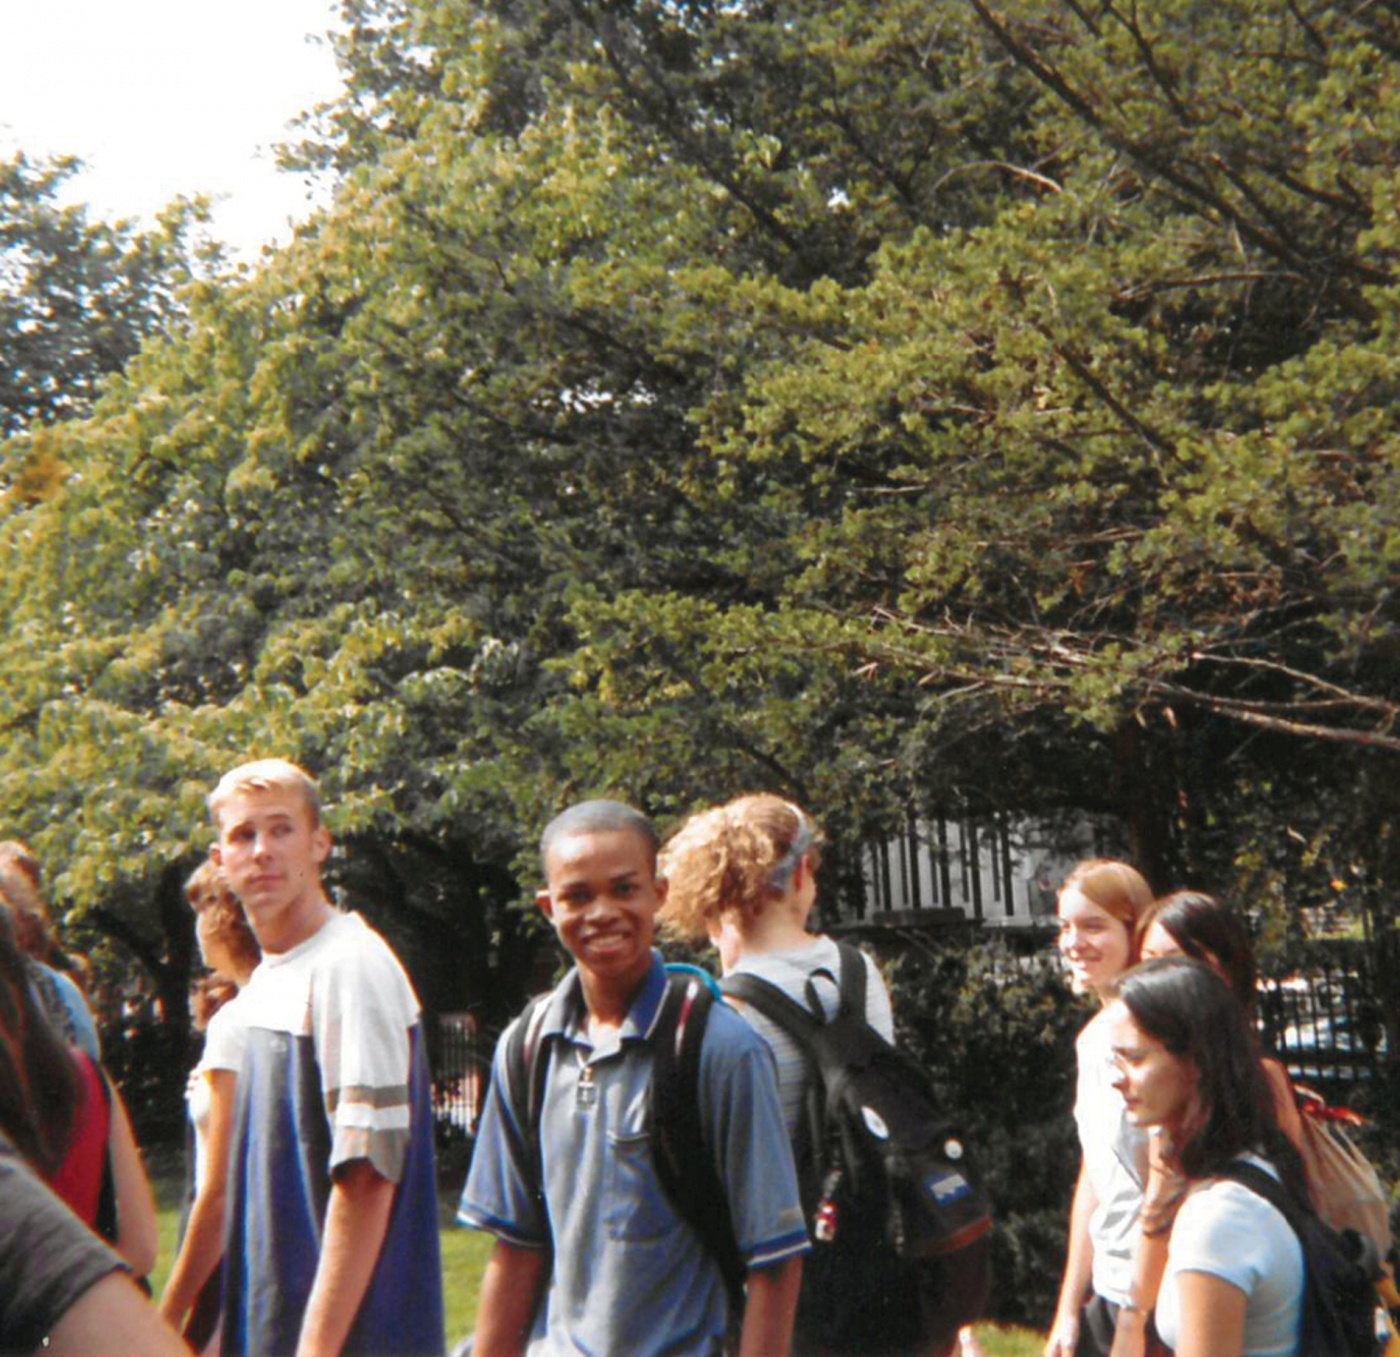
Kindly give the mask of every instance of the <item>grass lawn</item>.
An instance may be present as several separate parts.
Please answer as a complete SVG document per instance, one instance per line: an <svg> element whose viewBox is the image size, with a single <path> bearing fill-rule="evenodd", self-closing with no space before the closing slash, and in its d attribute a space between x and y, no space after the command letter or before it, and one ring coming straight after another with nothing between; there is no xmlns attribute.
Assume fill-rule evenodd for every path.
<svg viewBox="0 0 1400 1357"><path fill-rule="evenodd" d="M448 1347L473 1330L480 1279L493 1241L489 1237L453 1227L452 1218L456 1203L455 1194L441 1202L441 1246ZM172 1173L158 1170L153 1175L160 1209L161 1255L150 1280L158 1297L174 1260L179 1223L182 1182L178 1169ZM986 1325L978 1327L978 1335L989 1357L1041 1357L1045 1338L1029 1330L1015 1330Z"/></svg>
<svg viewBox="0 0 1400 1357"><path fill-rule="evenodd" d="M480 1279L493 1241L487 1236L454 1227L452 1220L457 1201L453 1195L440 1203L440 1230L446 1324L449 1346L473 1331ZM159 1210L160 1256L150 1279L155 1296L160 1295L176 1254L183 1192L183 1178L177 1157L173 1169L167 1169L166 1164L151 1165Z"/></svg>

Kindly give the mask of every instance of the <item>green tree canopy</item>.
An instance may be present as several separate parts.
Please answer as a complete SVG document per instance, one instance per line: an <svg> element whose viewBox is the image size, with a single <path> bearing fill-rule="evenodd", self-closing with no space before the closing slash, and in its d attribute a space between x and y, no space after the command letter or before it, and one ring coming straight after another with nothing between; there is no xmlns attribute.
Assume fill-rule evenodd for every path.
<svg viewBox="0 0 1400 1357"><path fill-rule="evenodd" d="M71 157L35 162L18 152L0 165L0 439L38 423L88 412L104 379L132 357L142 342L178 314L175 292L190 275L189 232L205 213L200 203L176 201L153 231L138 231L126 222L91 222L83 206L60 206L59 191L82 167Z"/></svg>
<svg viewBox="0 0 1400 1357"><path fill-rule="evenodd" d="M514 1001L520 890L535 829L568 797L612 789L668 818L702 799L763 785L803 798L835 833L838 865L863 836L894 830L912 810L1118 813L1158 881L1316 896L1333 877L1375 894L1394 879L1396 478L1394 321L1396 42L1377 9L1228 0L1210 10L1169 0L1147 20L1115 5L938 3L724 6L555 0L407 5L350 4L343 99L316 117L293 157L341 171L335 205L254 273L191 285L182 322L146 344L85 420L33 430L5 446L9 466L67 468L56 494L6 505L0 805L48 859L76 912L107 911L161 954L149 904L154 883L203 844L201 790L236 757L281 751L316 770L388 916L439 942L442 994Z"/></svg>

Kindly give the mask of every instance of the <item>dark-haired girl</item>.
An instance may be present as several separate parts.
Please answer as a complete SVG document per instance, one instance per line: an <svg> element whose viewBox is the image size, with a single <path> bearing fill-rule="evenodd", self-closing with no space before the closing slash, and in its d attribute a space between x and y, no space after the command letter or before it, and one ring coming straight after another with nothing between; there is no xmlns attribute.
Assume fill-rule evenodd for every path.
<svg viewBox="0 0 1400 1357"><path fill-rule="evenodd" d="M1117 1087L1131 1123L1142 1129L1160 1128L1164 1161L1185 1183L1185 1195L1176 1211L1156 1313L1158 1331L1179 1357L1293 1357L1296 1351L1303 1280L1302 1250L1286 1220L1274 1207L1242 1185L1217 1176L1237 1159L1254 1164L1282 1181L1300 1200L1306 1199L1300 1160L1280 1129L1256 1039L1245 1009L1214 969L1193 959L1170 958L1147 961L1118 980L1106 1014Z"/></svg>
<svg viewBox="0 0 1400 1357"><path fill-rule="evenodd" d="M141 1278L156 1264L159 1229L154 1199L122 1098L90 1056L68 1043L50 1019L36 989L29 960L20 949L10 910L0 907L0 1130L79 1218L106 1237Z"/></svg>

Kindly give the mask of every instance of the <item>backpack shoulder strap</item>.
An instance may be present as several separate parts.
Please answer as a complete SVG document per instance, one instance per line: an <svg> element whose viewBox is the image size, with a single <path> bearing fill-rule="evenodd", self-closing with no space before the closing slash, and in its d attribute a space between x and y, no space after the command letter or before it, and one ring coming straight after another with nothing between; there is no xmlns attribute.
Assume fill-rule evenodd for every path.
<svg viewBox="0 0 1400 1357"><path fill-rule="evenodd" d="M854 946L838 939L836 943L840 959L840 1003L842 1012L863 1022L867 1021L867 965L864 953Z"/></svg>
<svg viewBox="0 0 1400 1357"><path fill-rule="evenodd" d="M679 976L694 978L702 984L714 998L719 998L721 993L720 983L711 973L700 966L681 962L667 962L664 966L669 977Z"/></svg>
<svg viewBox="0 0 1400 1357"><path fill-rule="evenodd" d="M670 977L653 1033L653 1069L647 1113L655 1167L659 1181L679 1214L692 1226L721 1271L735 1316L741 1312L747 1270L737 1245L728 1197L701 1119L699 1089L701 1048L715 998L712 977L679 967Z"/></svg>
<svg viewBox="0 0 1400 1357"><path fill-rule="evenodd" d="M1373 1354L1380 1349L1375 1330L1376 1282L1384 1274L1374 1241L1352 1229L1335 1232L1310 1207L1259 1167L1236 1160L1225 1167L1218 1176L1238 1182L1271 1204L1284 1218L1298 1240L1305 1261L1299 1352Z"/></svg>
<svg viewBox="0 0 1400 1357"><path fill-rule="evenodd" d="M550 993L533 997L507 1034L503 1065L504 1087L502 1091L513 1120L524 1135L526 1162L521 1166L532 1193L542 1200L543 1182L541 1127L544 1088L548 1065L548 1043L540 1039Z"/></svg>
<svg viewBox="0 0 1400 1357"><path fill-rule="evenodd" d="M104 1102L103 1114L107 1121L107 1131L103 1143L103 1167L96 1216L93 1228L100 1237L115 1246L119 1232L119 1225L114 1172L111 1155L111 1090L106 1072L101 1066L97 1066L98 1082Z"/></svg>
<svg viewBox="0 0 1400 1357"><path fill-rule="evenodd" d="M1246 1161L1235 1160L1219 1171L1218 1177L1239 1183L1268 1202L1283 1216L1295 1234L1301 1234L1304 1217L1309 1213L1281 1183L1263 1169Z"/></svg>
<svg viewBox="0 0 1400 1357"><path fill-rule="evenodd" d="M772 983L752 974L740 972L726 976L720 982L721 992L751 1006L790 1036L802 1049L810 1054L822 1023L815 1015Z"/></svg>
<svg viewBox="0 0 1400 1357"><path fill-rule="evenodd" d="M719 1266L733 1305L742 1306L746 1269L736 1241L727 1198L700 1122L699 1077L701 1047L714 999L712 978L682 970L670 978L653 1033L654 1060L647 1115L658 1179L679 1214L691 1225ZM508 1033L503 1064L504 1096L516 1125L523 1130L527 1162L522 1167L532 1192L540 1199L543 1193L541 1124L550 1042L541 1038L549 993L532 999Z"/></svg>

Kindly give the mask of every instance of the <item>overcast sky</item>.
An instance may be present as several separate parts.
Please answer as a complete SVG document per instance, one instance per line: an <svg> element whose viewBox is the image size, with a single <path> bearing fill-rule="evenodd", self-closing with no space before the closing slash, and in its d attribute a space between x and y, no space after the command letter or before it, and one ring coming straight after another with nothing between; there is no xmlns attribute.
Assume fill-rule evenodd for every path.
<svg viewBox="0 0 1400 1357"><path fill-rule="evenodd" d="M329 44L307 40L325 34L336 16L333 0L6 0L0 0L0 154L76 154L90 167L68 196L89 203L98 217L136 216L148 221L177 194L227 196L216 212L213 233L252 259L263 242L288 237L287 220L309 211L305 187L296 177L277 173L270 149L298 113L333 95L340 86Z"/></svg>

